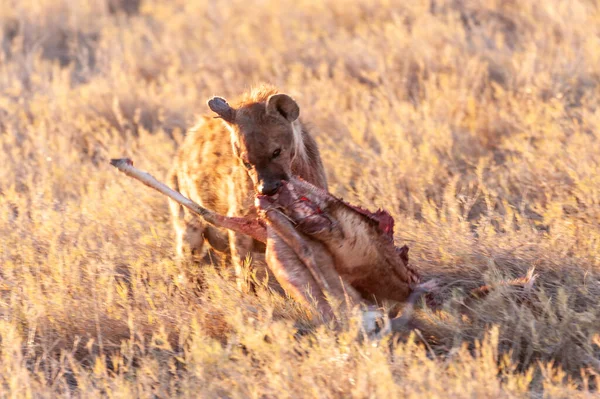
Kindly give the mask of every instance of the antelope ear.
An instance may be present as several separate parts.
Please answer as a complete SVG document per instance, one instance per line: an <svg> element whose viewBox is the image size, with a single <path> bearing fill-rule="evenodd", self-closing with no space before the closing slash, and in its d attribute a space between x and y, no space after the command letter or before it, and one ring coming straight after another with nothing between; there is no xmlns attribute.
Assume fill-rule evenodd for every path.
<svg viewBox="0 0 600 399"><path fill-rule="evenodd" d="M282 116L284 118L289 122L293 122L298 118L299 114L299 107L297 103L289 96L285 94L275 94L270 96L267 100L266 106L266 110L267 114L275 116L276 115Z"/></svg>
<svg viewBox="0 0 600 399"><path fill-rule="evenodd" d="M208 101L208 105L210 109L214 112L221 118L227 122L233 123L235 119L235 115L236 111L228 104L226 100L220 97L213 97Z"/></svg>

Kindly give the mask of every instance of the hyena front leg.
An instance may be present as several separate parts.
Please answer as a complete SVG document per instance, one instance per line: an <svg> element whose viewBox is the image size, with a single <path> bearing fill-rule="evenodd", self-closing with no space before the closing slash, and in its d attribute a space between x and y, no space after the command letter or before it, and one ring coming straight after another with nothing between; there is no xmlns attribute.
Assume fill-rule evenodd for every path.
<svg viewBox="0 0 600 399"><path fill-rule="evenodd" d="M189 260L198 265L213 264L218 263L223 255L229 250L228 233L220 233L218 229L206 223L198 217L188 212L184 218L173 218L173 223L175 231L175 242L176 258L179 263Z"/></svg>
<svg viewBox="0 0 600 399"><path fill-rule="evenodd" d="M188 218L192 220L174 220L174 224L176 237L176 254L178 259L181 260L189 258L197 262L203 259L206 254L206 250L204 242L204 231L206 227L200 221L195 218Z"/></svg>
<svg viewBox="0 0 600 399"><path fill-rule="evenodd" d="M229 238L231 258L234 267L237 286L241 292L244 288L245 284L244 283L245 277L243 268L243 264L248 255L251 254L253 243L252 237L231 231L229 231Z"/></svg>
<svg viewBox="0 0 600 399"><path fill-rule="evenodd" d="M182 205L170 198L169 199L169 207L176 238L175 245L176 256L178 261L182 261L190 256L195 257L201 257L204 253L204 236L205 224L200 221L197 217L185 209ZM171 186L177 191L181 190L177 176L176 171L171 171L169 178Z"/></svg>
<svg viewBox="0 0 600 399"><path fill-rule="evenodd" d="M253 248L253 238L248 235L229 230L228 232L230 256L234 269L237 287L242 293L246 286L245 282L244 263L248 255L250 255ZM229 208L227 216L231 217L240 216L248 217L249 213L253 213L253 203L246 200L247 194L252 192L250 187L246 187L246 190L240 188L235 182L243 181L247 182L247 176L245 171L237 170L241 174L235 177L240 179L231 179L227 182L228 192L228 200Z"/></svg>

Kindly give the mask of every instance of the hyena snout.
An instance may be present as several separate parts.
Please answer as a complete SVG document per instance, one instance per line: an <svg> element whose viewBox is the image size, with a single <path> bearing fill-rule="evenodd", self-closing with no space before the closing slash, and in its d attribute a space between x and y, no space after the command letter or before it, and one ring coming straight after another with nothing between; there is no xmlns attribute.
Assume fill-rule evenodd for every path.
<svg viewBox="0 0 600 399"><path fill-rule="evenodd" d="M282 184L280 179L275 179L277 180L261 180L258 185L257 190L259 194L264 195L270 196L275 194L278 191Z"/></svg>

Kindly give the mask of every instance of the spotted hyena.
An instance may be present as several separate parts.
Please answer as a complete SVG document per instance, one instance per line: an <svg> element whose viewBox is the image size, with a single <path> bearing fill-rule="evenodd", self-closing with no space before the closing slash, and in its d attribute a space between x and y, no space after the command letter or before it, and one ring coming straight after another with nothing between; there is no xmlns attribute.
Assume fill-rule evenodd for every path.
<svg viewBox="0 0 600 399"><path fill-rule="evenodd" d="M319 187L327 189L326 176L317 145L307 128L299 118L299 105L290 97L269 86L261 86L241 96L238 102L230 106L223 98L215 97L208 101L209 108L217 114L217 118L207 116L202 118L197 125L190 130L180 148L170 174L170 181L173 187L194 201L205 207L230 216L256 216L254 201L255 192L265 195L275 194L283 180L289 179L291 175L297 175ZM206 242L213 250L230 254L235 268L236 276L240 277L242 261L251 251L264 252L264 244L256 242L246 236L209 226L175 202L169 201L176 234L176 250L179 257L191 256L195 261L206 258L208 248Z"/></svg>

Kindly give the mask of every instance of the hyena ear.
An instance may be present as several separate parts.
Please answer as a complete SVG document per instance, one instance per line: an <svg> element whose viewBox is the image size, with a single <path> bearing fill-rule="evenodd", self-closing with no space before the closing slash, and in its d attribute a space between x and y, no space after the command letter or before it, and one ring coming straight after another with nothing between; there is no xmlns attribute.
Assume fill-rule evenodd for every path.
<svg viewBox="0 0 600 399"><path fill-rule="evenodd" d="M267 114L272 115L278 115L283 117L290 122L294 121L298 118L299 114L299 107L297 103L289 96L285 94L275 94L268 97L266 105L266 110Z"/></svg>
<svg viewBox="0 0 600 399"><path fill-rule="evenodd" d="M208 102L209 108L227 122L233 123L235 119L235 109L230 106L224 98L218 97L212 97Z"/></svg>

